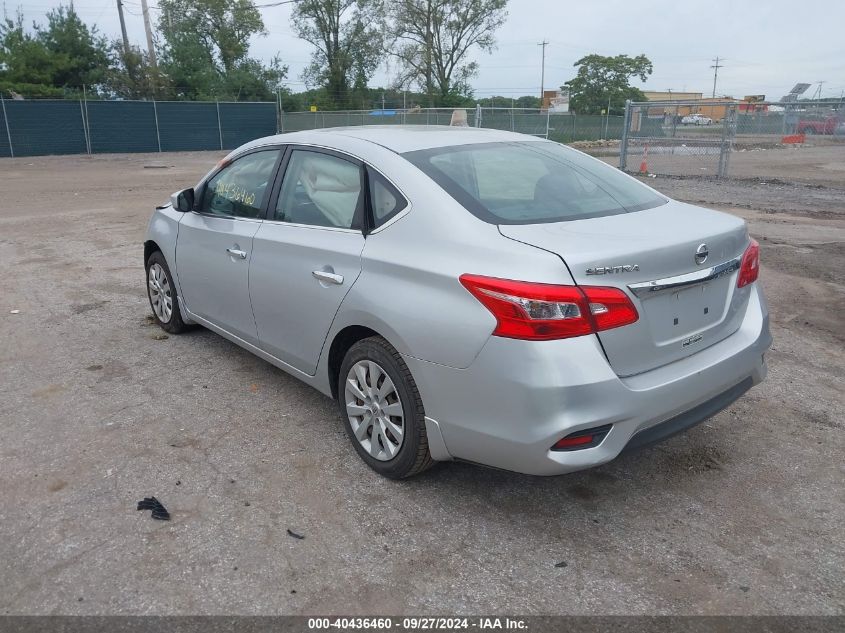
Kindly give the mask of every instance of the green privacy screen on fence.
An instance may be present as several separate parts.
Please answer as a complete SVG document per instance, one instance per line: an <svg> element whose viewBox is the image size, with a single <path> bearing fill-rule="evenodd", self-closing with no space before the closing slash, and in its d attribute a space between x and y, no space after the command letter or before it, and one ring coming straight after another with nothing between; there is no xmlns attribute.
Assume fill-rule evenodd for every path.
<svg viewBox="0 0 845 633"><path fill-rule="evenodd" d="M223 141L224 148L234 148L254 139L275 134L277 130L277 111L275 103L249 102L251 103L220 103L219 107Z"/></svg>
<svg viewBox="0 0 845 633"><path fill-rule="evenodd" d="M252 139L275 134L277 130L277 111L275 103L156 102L148 101L14 101L4 100L0 109L0 157L87 153L90 141L90 153L153 152L233 149Z"/></svg>
<svg viewBox="0 0 845 633"><path fill-rule="evenodd" d="M87 102L89 136L91 141L91 153L154 152L158 152L154 106L153 102L127 101L107 101L95 102Z"/></svg>
<svg viewBox="0 0 845 633"><path fill-rule="evenodd" d="M113 101L16 101L2 100L6 116L0 108L0 157L57 154L190 151L233 149L251 140L275 134L280 126L283 132L342 126L379 125L449 125L454 109L389 110L279 113L276 103L261 102ZM622 117L592 115L554 114L536 109L479 108L467 110L468 125L512 131L567 143L578 141L622 137ZM652 136L663 136L659 121L649 129ZM642 126L652 123L647 119Z"/></svg>
<svg viewBox="0 0 845 633"><path fill-rule="evenodd" d="M49 154L75 154L88 152L84 130L84 115L82 103L78 101L11 101L5 100L3 105L7 116L8 136L3 128L8 151L9 140L15 156L27 156Z"/></svg>

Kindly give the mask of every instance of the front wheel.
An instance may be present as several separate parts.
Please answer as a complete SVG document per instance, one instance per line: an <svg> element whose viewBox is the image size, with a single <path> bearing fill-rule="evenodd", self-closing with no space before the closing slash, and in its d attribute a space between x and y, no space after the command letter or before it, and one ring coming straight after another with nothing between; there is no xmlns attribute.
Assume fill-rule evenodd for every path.
<svg viewBox="0 0 845 633"><path fill-rule="evenodd" d="M175 286L164 256L159 250L150 255L146 263L148 299L156 321L159 326L168 333L178 334L183 332L189 328L183 321Z"/></svg>
<svg viewBox="0 0 845 633"><path fill-rule="evenodd" d="M429 451L425 425L425 415L422 400L412 376L400 354L381 337L371 337L357 342L348 351L341 366L338 378L338 404L347 433L360 457L374 470L385 477L399 479L418 474L435 464Z"/></svg>

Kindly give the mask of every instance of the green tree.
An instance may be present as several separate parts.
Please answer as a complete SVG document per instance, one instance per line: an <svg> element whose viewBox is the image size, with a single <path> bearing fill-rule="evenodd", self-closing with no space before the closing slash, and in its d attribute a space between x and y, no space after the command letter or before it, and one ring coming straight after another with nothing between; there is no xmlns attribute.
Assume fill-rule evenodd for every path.
<svg viewBox="0 0 845 633"><path fill-rule="evenodd" d="M84 85L97 86L102 82L109 64L108 45L107 39L99 34L96 26L89 27L79 18L71 3L70 7L60 6L48 12L46 28L37 27L37 36L49 53L52 61L52 82L54 86L80 88Z"/></svg>
<svg viewBox="0 0 845 633"><path fill-rule="evenodd" d="M373 26L377 21L377 7L381 4L372 0L300 0L294 8L291 20L294 32L315 47L310 65L304 70L303 77L306 84L322 87L326 101L325 107L346 108L359 100L353 93L359 97L365 93L367 82L377 67L380 60L383 39L381 31Z"/></svg>
<svg viewBox="0 0 845 633"><path fill-rule="evenodd" d="M599 114L610 105L611 111L618 113L622 110L627 99L644 101L645 97L641 90L630 85L631 78L638 78L644 82L653 71L652 62L643 54L633 57L627 55L607 56L592 54L584 57L575 62L574 66L578 68L576 77L567 82L562 88L570 90L570 108L573 112L587 114Z"/></svg>
<svg viewBox="0 0 845 633"><path fill-rule="evenodd" d="M427 105L464 105L471 96L470 79L478 73L478 63L467 59L473 49L489 52L495 48L495 32L505 21L507 0L389 0L384 9L385 26L393 44L392 54L397 58L399 65L398 85L417 85L429 97Z"/></svg>
<svg viewBox="0 0 845 633"><path fill-rule="evenodd" d="M110 63L103 82L103 91L107 96L128 99L147 99L152 96L162 98L170 96L170 90L165 78L151 66L148 53L135 46L131 46L128 57L124 51L122 40L113 40L110 49Z"/></svg>
<svg viewBox="0 0 845 633"><path fill-rule="evenodd" d="M520 97L516 99L515 106L520 108L524 108L539 109L541 106L541 102L539 97L535 96L526 95Z"/></svg>
<svg viewBox="0 0 845 633"><path fill-rule="evenodd" d="M161 10L159 29L163 37L159 52L159 67L165 87L169 86L174 97L189 99L228 98L242 100L270 100L287 74L287 69L276 56L268 66L249 56L249 39L253 36L266 34L261 16L251 0L160 0L158 5Z"/></svg>
<svg viewBox="0 0 845 633"><path fill-rule="evenodd" d="M59 96L81 92L82 86L87 85L94 92L103 80L109 61L107 40L98 34L96 27L89 27L83 23L72 7L59 6L48 13L46 27L34 23L32 33L24 28L23 15L19 11L14 20L6 15L0 24L0 82L5 90L18 92L28 96Z"/></svg>
<svg viewBox="0 0 845 633"><path fill-rule="evenodd" d="M6 90L14 89L14 86L52 86L53 74L53 66L49 52L41 40L26 31L23 25L23 14L19 11L14 19L6 16L0 24L0 81L6 86Z"/></svg>

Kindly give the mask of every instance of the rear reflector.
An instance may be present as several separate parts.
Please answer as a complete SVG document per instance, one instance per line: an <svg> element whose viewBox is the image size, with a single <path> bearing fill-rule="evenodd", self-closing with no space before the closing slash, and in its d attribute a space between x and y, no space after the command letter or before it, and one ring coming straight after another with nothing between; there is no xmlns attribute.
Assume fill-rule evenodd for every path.
<svg viewBox="0 0 845 633"><path fill-rule="evenodd" d="M744 253L742 259L737 284L738 289L756 281L759 275L759 243L752 238L750 244Z"/></svg>
<svg viewBox="0 0 845 633"><path fill-rule="evenodd" d="M570 451L583 449L598 446L608 433L613 426L609 424L576 432L568 435L561 439L552 446L551 450L556 451Z"/></svg>
<svg viewBox="0 0 845 633"><path fill-rule="evenodd" d="M460 277L460 281L469 292L493 314L498 322L493 334L497 336L527 340L551 340L585 335L630 324L638 320L637 310L625 292L617 288L603 287L554 285L510 280L465 274Z"/></svg>

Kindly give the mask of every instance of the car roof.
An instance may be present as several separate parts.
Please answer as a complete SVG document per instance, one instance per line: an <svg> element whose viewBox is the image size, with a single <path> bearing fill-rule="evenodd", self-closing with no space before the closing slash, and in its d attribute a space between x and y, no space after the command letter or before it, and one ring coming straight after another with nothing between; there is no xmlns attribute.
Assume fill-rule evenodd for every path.
<svg viewBox="0 0 845 633"><path fill-rule="evenodd" d="M374 125L370 126L336 127L286 133L259 139L249 144L253 146L280 143L297 143L314 144L331 146L331 138L339 136L376 144L398 153L441 147L479 143L512 142L531 140L538 141L544 139L516 133L485 128L418 125Z"/></svg>

